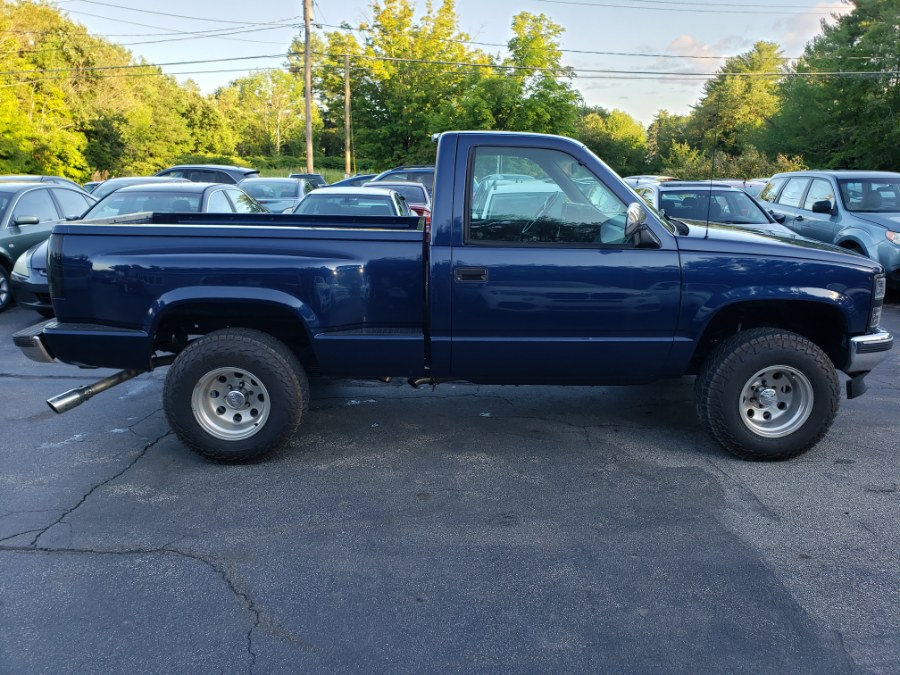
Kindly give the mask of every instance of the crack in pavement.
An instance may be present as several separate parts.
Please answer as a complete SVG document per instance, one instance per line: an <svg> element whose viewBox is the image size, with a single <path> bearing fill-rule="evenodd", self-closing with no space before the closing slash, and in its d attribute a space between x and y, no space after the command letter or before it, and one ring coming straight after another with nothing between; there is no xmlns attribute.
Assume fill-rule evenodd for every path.
<svg viewBox="0 0 900 675"><path fill-rule="evenodd" d="M56 520L46 527L41 529L29 544L33 548L37 548L37 542L45 533L58 524L77 509L98 489L117 479L133 467L149 450L166 437L172 434L171 429L144 446L138 453L124 468L105 480L91 487L80 499L74 506L64 511Z"/></svg>
<svg viewBox="0 0 900 675"><path fill-rule="evenodd" d="M226 568L198 554L191 553L177 549L166 549L166 550L197 561L203 563L218 574L232 593L239 601L245 611L252 616L252 622L246 636L247 644L247 650L250 660L248 671L251 675L256 661L257 655L253 648L253 632L260 625L261 616L252 597L248 594L238 589L236 584L229 574Z"/></svg>
<svg viewBox="0 0 900 675"><path fill-rule="evenodd" d="M213 571L221 578L232 595L237 599L243 610L252 617L251 625L246 636L249 660L248 673L252 674L257 657L253 647L253 631L260 625L261 615L251 595L239 589L226 568L223 564L199 554L172 547L172 541L162 546L151 548L117 549L103 549L56 547L18 546L0 546L0 552L36 554L52 554L131 556L138 555L175 555L201 563Z"/></svg>

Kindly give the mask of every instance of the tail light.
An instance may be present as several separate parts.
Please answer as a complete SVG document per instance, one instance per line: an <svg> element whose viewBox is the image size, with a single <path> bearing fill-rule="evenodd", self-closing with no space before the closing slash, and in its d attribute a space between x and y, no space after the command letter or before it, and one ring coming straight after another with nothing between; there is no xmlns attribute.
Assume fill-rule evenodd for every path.
<svg viewBox="0 0 900 675"><path fill-rule="evenodd" d="M63 239L62 235L52 234L49 241L47 271L50 294L51 298L64 298L64 293L62 267L62 245Z"/></svg>

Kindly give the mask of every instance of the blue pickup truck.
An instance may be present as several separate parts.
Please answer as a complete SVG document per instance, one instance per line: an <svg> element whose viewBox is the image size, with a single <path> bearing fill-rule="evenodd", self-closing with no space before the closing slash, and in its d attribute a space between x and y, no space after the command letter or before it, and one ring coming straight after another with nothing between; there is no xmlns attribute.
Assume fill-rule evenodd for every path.
<svg viewBox="0 0 900 675"><path fill-rule="evenodd" d="M411 218L217 214L151 214L140 224L60 224L50 239L49 278L56 319L15 334L19 347L35 360L124 369L117 374L47 401L59 413L122 381L168 364L163 397L167 420L185 446L218 461L247 461L287 445L307 412L309 375L408 379L414 386L456 380L493 384L637 385L662 378L696 375L696 408L703 427L728 451L747 459L786 459L808 450L824 436L836 415L841 395L837 371L845 372L848 398L865 392L865 375L887 355L894 338L878 328L885 288L884 270L876 261L823 244L719 226L691 226L642 207L633 191L582 144L562 137L498 132L450 132L439 135L433 218L430 232Z"/></svg>

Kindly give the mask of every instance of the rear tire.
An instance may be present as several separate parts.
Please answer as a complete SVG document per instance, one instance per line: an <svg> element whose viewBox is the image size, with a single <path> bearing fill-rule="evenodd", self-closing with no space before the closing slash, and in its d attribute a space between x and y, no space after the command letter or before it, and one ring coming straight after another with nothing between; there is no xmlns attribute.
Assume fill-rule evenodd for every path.
<svg viewBox="0 0 900 675"><path fill-rule="evenodd" d="M695 385L698 413L702 426L727 450L738 457L751 460L782 460L794 457L812 448L828 431L836 415L840 396L838 379L832 363L820 348L803 336L777 329L759 328L741 332L725 340L710 354L697 377Z"/></svg>
<svg viewBox="0 0 900 675"><path fill-rule="evenodd" d="M242 328L233 328L213 332L193 342L179 354L166 376L163 404L168 422L181 441L192 450L212 460L231 463L251 461L273 453L287 446L297 429L308 406L309 389L305 373L296 356L281 342L264 332Z"/></svg>

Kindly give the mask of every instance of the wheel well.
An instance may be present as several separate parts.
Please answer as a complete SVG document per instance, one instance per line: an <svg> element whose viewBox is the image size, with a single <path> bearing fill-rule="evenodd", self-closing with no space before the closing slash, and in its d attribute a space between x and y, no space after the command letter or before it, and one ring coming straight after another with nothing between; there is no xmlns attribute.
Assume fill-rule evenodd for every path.
<svg viewBox="0 0 900 675"><path fill-rule="evenodd" d="M845 249L853 251L864 254L865 252L862 246L856 242L851 240L847 240L839 244L839 247Z"/></svg>
<svg viewBox="0 0 900 675"><path fill-rule="evenodd" d="M5 256L0 258L0 267L3 267L9 274L12 270L13 264Z"/></svg>
<svg viewBox="0 0 900 675"><path fill-rule="evenodd" d="M721 309L709 323L700 339L692 361L692 371L696 371L715 346L727 337L744 330L761 327L780 328L804 336L821 348L835 365L843 360L842 349L847 327L844 317L838 308L813 302L801 301L756 301L734 304Z"/></svg>
<svg viewBox="0 0 900 675"><path fill-rule="evenodd" d="M260 330L271 335L283 343L296 354L305 368L314 370L318 367L311 345L311 339L303 322L288 308L276 305L237 301L226 304L194 303L179 305L165 313L158 325L154 337L154 348L162 351L178 353L197 337L220 329L241 327Z"/></svg>

